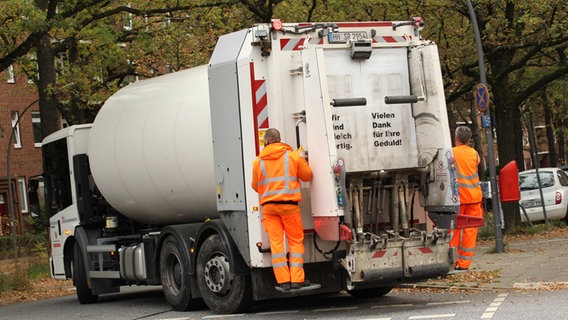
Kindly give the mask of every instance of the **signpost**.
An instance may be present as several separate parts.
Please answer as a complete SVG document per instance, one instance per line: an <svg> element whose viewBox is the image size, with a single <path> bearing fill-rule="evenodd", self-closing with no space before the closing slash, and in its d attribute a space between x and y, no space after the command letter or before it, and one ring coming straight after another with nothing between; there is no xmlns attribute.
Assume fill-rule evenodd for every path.
<svg viewBox="0 0 568 320"><path fill-rule="evenodd" d="M485 113L485 121L484 126L486 133L486 138L488 150L488 156L492 197L492 208L499 208L498 191L496 180L496 173L494 152L492 130L490 118L490 114L488 106L490 101L486 85L487 81L485 72L483 52L478 24L476 19L475 12L470 0L466 0L466 2L473 27L474 35L476 43L478 58L480 78L480 82L475 93L477 103L479 110ZM504 252L504 244L502 234L502 220L498 211L497 213L494 213L494 222L495 238L496 248L495 250L498 254Z"/></svg>
<svg viewBox="0 0 568 320"><path fill-rule="evenodd" d="M489 94L488 90L485 84L481 83L477 85L475 92L475 99L476 105L479 111L483 113L484 113L488 110L489 102L490 104Z"/></svg>

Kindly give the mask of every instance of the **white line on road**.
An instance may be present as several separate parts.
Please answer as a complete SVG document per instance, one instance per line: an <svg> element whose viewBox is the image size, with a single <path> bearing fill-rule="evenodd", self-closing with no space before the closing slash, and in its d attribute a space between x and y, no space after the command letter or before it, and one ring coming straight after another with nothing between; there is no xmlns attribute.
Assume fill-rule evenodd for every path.
<svg viewBox="0 0 568 320"><path fill-rule="evenodd" d="M254 314L257 315L278 315L292 313L297 313L301 311L299 310L287 310L285 311L281 311L265 312L261 312Z"/></svg>
<svg viewBox="0 0 568 320"><path fill-rule="evenodd" d="M498 309L499 307L509 294L505 293L501 293L503 294L499 294L481 316L480 319L492 319L495 313Z"/></svg>
<svg viewBox="0 0 568 320"><path fill-rule="evenodd" d="M204 319L210 319L223 318L238 317L242 317L246 315L247 314L225 314L223 315L217 315L205 316L201 318Z"/></svg>
<svg viewBox="0 0 568 320"><path fill-rule="evenodd" d="M316 309L313 311L318 312L322 312L337 311L354 310L358 309L358 307L342 307L340 308L332 308L320 309Z"/></svg>
<svg viewBox="0 0 568 320"><path fill-rule="evenodd" d="M425 304L428 305L432 306L437 305L444 305L461 304L470 303L470 300L463 300L459 301L455 301L437 302L432 302Z"/></svg>
<svg viewBox="0 0 568 320"><path fill-rule="evenodd" d="M403 307L410 307L413 305L411 304L394 304L390 305L385 305L371 306L371 309L380 308L386 308Z"/></svg>
<svg viewBox="0 0 568 320"><path fill-rule="evenodd" d="M445 318L449 318L454 317L457 315L455 314L436 314L432 315L416 316L412 316L407 319L430 319Z"/></svg>

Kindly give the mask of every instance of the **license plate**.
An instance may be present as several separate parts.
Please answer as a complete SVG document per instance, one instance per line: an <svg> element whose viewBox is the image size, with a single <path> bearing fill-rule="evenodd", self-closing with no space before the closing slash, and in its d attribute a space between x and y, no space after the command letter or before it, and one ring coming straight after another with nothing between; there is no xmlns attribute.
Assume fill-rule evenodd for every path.
<svg viewBox="0 0 568 320"><path fill-rule="evenodd" d="M536 199L534 200L529 200L525 201L522 203L523 207L527 208L531 208L541 206L542 204L540 200Z"/></svg>
<svg viewBox="0 0 568 320"><path fill-rule="evenodd" d="M329 43L346 43L350 41L354 41L368 39L367 32L363 31L357 31L355 32L330 32L328 36L328 39Z"/></svg>

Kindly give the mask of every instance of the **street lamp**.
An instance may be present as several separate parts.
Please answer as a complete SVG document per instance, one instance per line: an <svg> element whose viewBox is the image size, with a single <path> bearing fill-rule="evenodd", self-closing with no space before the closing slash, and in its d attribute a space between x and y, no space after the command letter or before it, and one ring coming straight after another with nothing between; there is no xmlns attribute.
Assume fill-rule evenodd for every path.
<svg viewBox="0 0 568 320"><path fill-rule="evenodd" d="M16 261L18 258L16 232L15 217L13 197L13 193L11 179L11 147L12 143L15 133L16 128L17 128L22 117L33 105L39 101L39 99L36 99L25 108L19 116L11 130L11 134L8 141L7 150L7 168L8 190L8 198L9 210L11 221L11 227L14 249L14 257Z"/></svg>

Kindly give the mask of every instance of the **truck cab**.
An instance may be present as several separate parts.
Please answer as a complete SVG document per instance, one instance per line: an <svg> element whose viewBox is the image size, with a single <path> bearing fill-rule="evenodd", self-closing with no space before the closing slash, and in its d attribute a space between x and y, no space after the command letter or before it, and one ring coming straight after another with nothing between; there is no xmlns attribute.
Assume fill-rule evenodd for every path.
<svg viewBox="0 0 568 320"><path fill-rule="evenodd" d="M51 256L50 263L52 276L57 279L67 279L71 277L70 264L74 242L75 227L80 224L79 216L77 208L78 193L75 182L75 172L73 168L74 159L76 155L87 153L89 133L91 128L91 124L86 124L67 127L45 138L42 144L42 148L44 163L44 172L46 207L49 219L49 229Z"/></svg>

